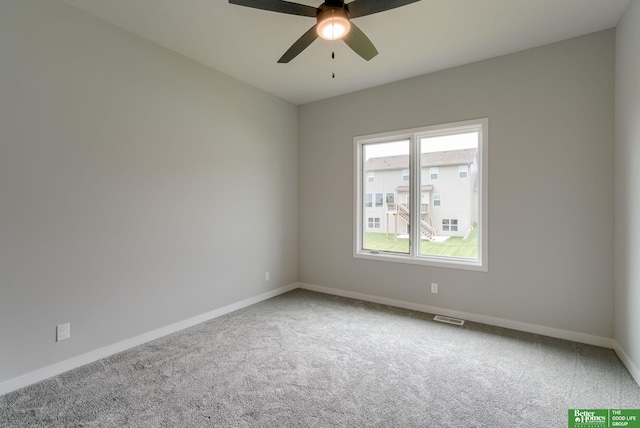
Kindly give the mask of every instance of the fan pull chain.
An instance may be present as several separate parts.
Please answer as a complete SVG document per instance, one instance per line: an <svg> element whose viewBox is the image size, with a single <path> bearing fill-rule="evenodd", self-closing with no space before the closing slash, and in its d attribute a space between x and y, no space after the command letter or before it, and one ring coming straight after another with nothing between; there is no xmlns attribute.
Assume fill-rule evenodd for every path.
<svg viewBox="0 0 640 428"><path fill-rule="evenodd" d="M332 61L332 78L335 79L335 64L334 59L335 61L335 40L332 40L332 57L331 55Z"/></svg>
<svg viewBox="0 0 640 428"><path fill-rule="evenodd" d="M334 11L332 8L332 60L332 79L335 79L335 30L334 15Z"/></svg>

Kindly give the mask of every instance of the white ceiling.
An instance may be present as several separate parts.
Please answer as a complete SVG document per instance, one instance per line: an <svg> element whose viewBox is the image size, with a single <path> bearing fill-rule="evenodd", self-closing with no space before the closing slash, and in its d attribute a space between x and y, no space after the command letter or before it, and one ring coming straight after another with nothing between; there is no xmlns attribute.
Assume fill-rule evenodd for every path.
<svg viewBox="0 0 640 428"><path fill-rule="evenodd" d="M288 64L277 64L278 60L294 41L315 24L314 18L282 14L229 4L227 0L62 0L68 3L140 36L297 105L534 47L616 26L630 0L423 0L394 10L355 19L355 23L364 31L378 49L379 55L367 63L340 41L335 42L336 60L331 60L332 42L319 39ZM304 4L318 7L322 0L300 0ZM334 70L336 74L335 80L330 76Z"/></svg>

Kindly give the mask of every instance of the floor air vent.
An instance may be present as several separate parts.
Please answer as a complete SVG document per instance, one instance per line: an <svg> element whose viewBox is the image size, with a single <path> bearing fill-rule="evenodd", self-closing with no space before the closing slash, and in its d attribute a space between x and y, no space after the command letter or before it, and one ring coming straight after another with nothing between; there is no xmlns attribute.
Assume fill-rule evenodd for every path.
<svg viewBox="0 0 640 428"><path fill-rule="evenodd" d="M456 325L461 326L463 325L465 321L460 319L444 316L436 315L434 318L435 321L452 324Z"/></svg>

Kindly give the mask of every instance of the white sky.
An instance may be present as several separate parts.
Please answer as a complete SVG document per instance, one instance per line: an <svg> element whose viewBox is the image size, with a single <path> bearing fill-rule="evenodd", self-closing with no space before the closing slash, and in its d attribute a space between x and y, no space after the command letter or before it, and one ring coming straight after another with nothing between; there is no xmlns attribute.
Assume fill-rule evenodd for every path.
<svg viewBox="0 0 640 428"><path fill-rule="evenodd" d="M478 147L478 132L472 132L470 133L424 138L421 139L421 153L453 150ZM365 146L365 161L371 158L400 155L405 155L409 154L409 144L408 140L395 142L374 144L369 144Z"/></svg>

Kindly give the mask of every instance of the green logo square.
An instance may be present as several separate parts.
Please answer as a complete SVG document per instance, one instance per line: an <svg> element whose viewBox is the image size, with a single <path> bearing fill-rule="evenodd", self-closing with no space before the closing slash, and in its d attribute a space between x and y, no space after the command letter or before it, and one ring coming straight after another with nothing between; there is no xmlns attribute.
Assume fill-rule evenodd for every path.
<svg viewBox="0 0 640 428"><path fill-rule="evenodd" d="M569 409L568 414L568 428L615 428L619 427L630 428L640 428L640 409Z"/></svg>

